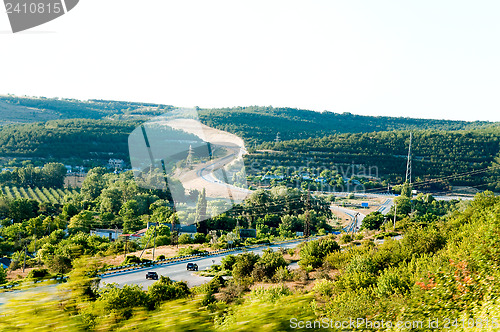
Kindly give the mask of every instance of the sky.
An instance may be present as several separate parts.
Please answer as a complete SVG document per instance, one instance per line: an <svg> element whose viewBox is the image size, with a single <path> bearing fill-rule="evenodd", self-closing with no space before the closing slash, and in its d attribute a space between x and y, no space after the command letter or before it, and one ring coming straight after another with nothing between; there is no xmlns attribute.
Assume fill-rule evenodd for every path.
<svg viewBox="0 0 500 332"><path fill-rule="evenodd" d="M185 107L225 107L253 105L296 108L380 116L396 116L439 119L500 121L500 19L500 2L486 0L478 2L454 0L450 1L347 0L343 1L219 0L81 0L74 9L58 19L24 32L12 34L6 12L0 11L0 94L91 99L105 99L160 103Z"/></svg>

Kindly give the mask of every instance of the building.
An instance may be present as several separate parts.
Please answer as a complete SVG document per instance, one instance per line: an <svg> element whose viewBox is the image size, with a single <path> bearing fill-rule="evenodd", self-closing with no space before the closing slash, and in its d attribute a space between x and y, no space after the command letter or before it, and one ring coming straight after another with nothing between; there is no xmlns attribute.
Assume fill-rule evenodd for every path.
<svg viewBox="0 0 500 332"><path fill-rule="evenodd" d="M121 169L123 168L125 163L124 160L120 159L109 159L108 163L108 167L111 168L117 169Z"/></svg>
<svg viewBox="0 0 500 332"><path fill-rule="evenodd" d="M91 230L90 233L92 235L96 235L102 237L108 238L109 240L113 241L117 240L119 236L123 234L123 232L122 230L114 229L94 229L96 230Z"/></svg>

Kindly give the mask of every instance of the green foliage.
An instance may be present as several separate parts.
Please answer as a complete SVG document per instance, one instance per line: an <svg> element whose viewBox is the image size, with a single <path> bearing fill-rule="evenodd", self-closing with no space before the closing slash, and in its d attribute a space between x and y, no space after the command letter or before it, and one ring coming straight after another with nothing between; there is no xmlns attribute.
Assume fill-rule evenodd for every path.
<svg viewBox="0 0 500 332"><path fill-rule="evenodd" d="M283 257L282 253L278 252L274 252L270 249L264 251L262 255L255 264L251 276L257 281L265 280L265 279L269 280L273 278L275 273L277 269L286 267L287 263ZM237 265L238 261L234 264Z"/></svg>
<svg viewBox="0 0 500 332"><path fill-rule="evenodd" d="M226 255L228 256L224 256L221 260L221 266L222 270L231 271L232 271L234 265L237 261L237 256L233 255Z"/></svg>
<svg viewBox="0 0 500 332"><path fill-rule="evenodd" d="M207 251L206 250L200 249L196 249L191 246L189 246L185 248L181 248L178 252L176 256L186 256L203 253Z"/></svg>
<svg viewBox="0 0 500 332"><path fill-rule="evenodd" d="M352 242L353 240L352 236L349 234L342 234L342 236L340 238L339 242L342 244L346 244Z"/></svg>
<svg viewBox="0 0 500 332"><path fill-rule="evenodd" d="M374 230L379 229L382 224L383 224L384 220L384 216L381 212L377 211L376 211L369 214L363 219L362 226L363 229Z"/></svg>
<svg viewBox="0 0 500 332"><path fill-rule="evenodd" d="M241 280L246 277L250 277L254 268L256 263L258 262L260 257L252 252L247 252L249 253L244 253L236 256L236 261L233 266L233 270L232 275L237 280Z"/></svg>
<svg viewBox="0 0 500 332"><path fill-rule="evenodd" d="M261 287L254 289L250 294L251 299L256 299L263 302L274 303L278 302L284 297L291 295L293 295L289 288L283 285L279 285L266 288Z"/></svg>
<svg viewBox="0 0 500 332"><path fill-rule="evenodd" d="M181 234L178 239L180 245L181 244L189 244L193 243L192 239L190 235L185 233L186 234Z"/></svg>
<svg viewBox="0 0 500 332"><path fill-rule="evenodd" d="M329 253L340 250L340 247L336 241L333 238L329 237L318 240L309 241L303 244L300 249L300 256L299 265L303 268L310 266L316 268L322 265L324 259Z"/></svg>
<svg viewBox="0 0 500 332"><path fill-rule="evenodd" d="M175 299L183 298L189 296L190 294L189 288L185 282L172 282L169 278L161 276L159 280L152 285L148 287L147 294L149 303L148 304L150 308L156 308L160 307L163 302Z"/></svg>
<svg viewBox="0 0 500 332"><path fill-rule="evenodd" d="M4 266L0 266L0 284L3 284L7 282L7 273L5 269L2 267Z"/></svg>

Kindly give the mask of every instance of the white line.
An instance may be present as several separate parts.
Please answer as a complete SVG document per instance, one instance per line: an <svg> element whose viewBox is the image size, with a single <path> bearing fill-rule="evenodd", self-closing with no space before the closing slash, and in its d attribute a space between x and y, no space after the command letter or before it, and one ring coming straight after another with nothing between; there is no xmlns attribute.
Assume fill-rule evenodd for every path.
<svg viewBox="0 0 500 332"><path fill-rule="evenodd" d="M64 13L65 13L66 15L67 11L65 0L61 0L62 5Z"/></svg>

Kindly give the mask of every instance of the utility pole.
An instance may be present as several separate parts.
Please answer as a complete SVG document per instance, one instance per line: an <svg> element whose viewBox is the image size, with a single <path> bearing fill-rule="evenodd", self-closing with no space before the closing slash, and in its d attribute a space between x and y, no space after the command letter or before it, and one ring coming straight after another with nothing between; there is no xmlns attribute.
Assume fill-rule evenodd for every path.
<svg viewBox="0 0 500 332"><path fill-rule="evenodd" d="M304 227L304 237L308 238L310 235L310 192L309 189L307 194L306 209L306 217Z"/></svg>
<svg viewBox="0 0 500 332"><path fill-rule="evenodd" d="M27 247L25 243L24 251L24 255L23 268L23 273L25 272L26 262L27 251Z"/></svg>
<svg viewBox="0 0 500 332"><path fill-rule="evenodd" d="M124 259L125 257L126 259L127 251L128 247L127 249L128 239L130 237L126 236L125 237L125 250Z"/></svg>
<svg viewBox="0 0 500 332"><path fill-rule="evenodd" d="M412 180L412 169L411 152L412 138L412 134L410 131L410 139L408 153L407 165L406 174L406 182L410 184L411 186Z"/></svg>
<svg viewBox="0 0 500 332"><path fill-rule="evenodd" d="M397 207L397 202L395 202L395 206L394 219L394 229L395 231L396 223Z"/></svg>
<svg viewBox="0 0 500 332"><path fill-rule="evenodd" d="M352 231L352 235L353 237L355 230L356 232L357 224L358 220L359 212L355 214L353 226Z"/></svg>
<svg viewBox="0 0 500 332"><path fill-rule="evenodd" d="M154 232L154 240L153 251L153 255L152 260L154 261L155 254L156 244L156 233L157 227L155 227Z"/></svg>

